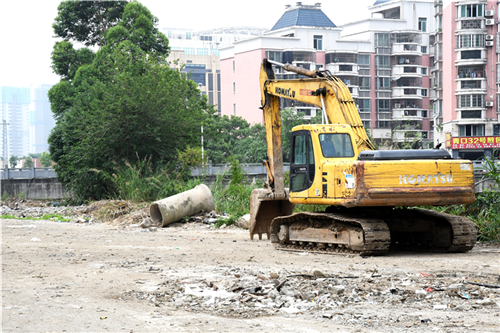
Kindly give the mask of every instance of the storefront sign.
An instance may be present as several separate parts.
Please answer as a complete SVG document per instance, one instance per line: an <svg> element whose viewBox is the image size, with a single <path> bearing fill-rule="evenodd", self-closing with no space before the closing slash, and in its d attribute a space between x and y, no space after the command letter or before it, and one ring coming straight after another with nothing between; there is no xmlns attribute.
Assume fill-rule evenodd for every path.
<svg viewBox="0 0 500 333"><path fill-rule="evenodd" d="M500 148L500 136L483 136L479 137L451 137L451 149L475 149L496 148Z"/></svg>

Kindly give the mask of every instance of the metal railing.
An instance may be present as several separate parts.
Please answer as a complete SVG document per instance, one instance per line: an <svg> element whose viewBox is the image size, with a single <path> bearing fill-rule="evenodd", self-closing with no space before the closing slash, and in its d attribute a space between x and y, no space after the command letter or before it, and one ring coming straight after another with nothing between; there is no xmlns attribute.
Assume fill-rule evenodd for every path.
<svg viewBox="0 0 500 333"><path fill-rule="evenodd" d="M43 178L56 178L57 176L54 170L50 167L34 168L36 167L28 168L10 168L6 167L3 169L1 169L0 176L1 179L20 179Z"/></svg>

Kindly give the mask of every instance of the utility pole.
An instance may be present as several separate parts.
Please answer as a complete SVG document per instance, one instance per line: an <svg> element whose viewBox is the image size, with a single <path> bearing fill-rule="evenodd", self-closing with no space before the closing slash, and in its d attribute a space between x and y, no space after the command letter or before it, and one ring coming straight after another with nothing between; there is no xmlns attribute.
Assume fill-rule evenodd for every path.
<svg viewBox="0 0 500 333"><path fill-rule="evenodd" d="M2 121L3 129L3 153L2 155L4 159L4 165L7 164L8 166L8 143L7 126L10 124L5 120Z"/></svg>

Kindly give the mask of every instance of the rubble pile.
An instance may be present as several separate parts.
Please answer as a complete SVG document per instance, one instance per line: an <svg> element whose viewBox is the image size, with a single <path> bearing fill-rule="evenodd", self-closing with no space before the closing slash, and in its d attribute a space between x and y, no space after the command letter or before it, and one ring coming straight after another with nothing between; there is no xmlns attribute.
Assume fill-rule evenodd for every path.
<svg viewBox="0 0 500 333"><path fill-rule="evenodd" d="M192 274L186 274L184 278L175 277L169 278L167 274L162 277L166 280L158 285L155 291L128 291L123 297L133 297L150 302L158 307L182 309L191 312L204 312L224 317L243 318L277 315L291 316L298 315L311 315L318 318L339 320L348 325L362 325L366 327L381 327L388 322L400 322L408 327L429 324L434 320L418 314L418 311L429 312L440 312L445 317L451 312L466 313L471 316L476 311L500 313L500 288L495 288L495 284L499 285L499 276L460 276L456 273L428 274L423 272L417 275L405 273L395 273L389 270L380 272L376 267L353 274L343 274L329 275L325 272L316 271L312 272L282 270L278 272L254 270L236 267L217 267L205 278L191 278ZM393 309L395 305L400 309L408 309L407 313L396 318L377 312L379 308ZM483 281L479 283L471 281Z"/></svg>
<svg viewBox="0 0 500 333"><path fill-rule="evenodd" d="M10 215L19 218L27 218L25 217L39 218L45 215L61 215L69 218L78 215L82 215L86 205L76 206L62 206L60 202L54 201L38 201L18 199L8 199L3 201L1 207L0 206L1 215Z"/></svg>
<svg viewBox="0 0 500 333"><path fill-rule="evenodd" d="M106 223L120 227L132 227L153 228L158 227L150 220L149 204L143 203L134 204L128 201L116 200L105 200L93 202L89 205L71 206L62 206L60 202L53 201L39 200L8 199L1 204L0 215L9 215L18 218L39 218L46 215L60 215L66 220L70 220L71 223L86 223L90 224L99 223ZM203 212L187 217L180 221L171 225L171 227L181 227L188 228L194 224L202 223L203 224L213 226L220 220L224 220L230 217L226 214L219 214L214 211L209 212ZM57 221L54 217L50 219Z"/></svg>

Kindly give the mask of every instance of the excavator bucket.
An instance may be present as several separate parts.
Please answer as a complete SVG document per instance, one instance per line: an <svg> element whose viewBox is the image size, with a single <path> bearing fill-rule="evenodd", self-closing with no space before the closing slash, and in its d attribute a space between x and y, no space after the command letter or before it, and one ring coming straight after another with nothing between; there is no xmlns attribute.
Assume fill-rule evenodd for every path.
<svg viewBox="0 0 500 333"><path fill-rule="evenodd" d="M254 189L251 194L250 209L250 220L249 225L250 237L253 241L254 235L258 235L260 241L262 238L262 234L266 234L268 239L270 239L270 225L274 217L292 215L295 205L289 202L288 197L288 190L285 191L286 195L284 198L275 199L272 193L265 189Z"/></svg>

